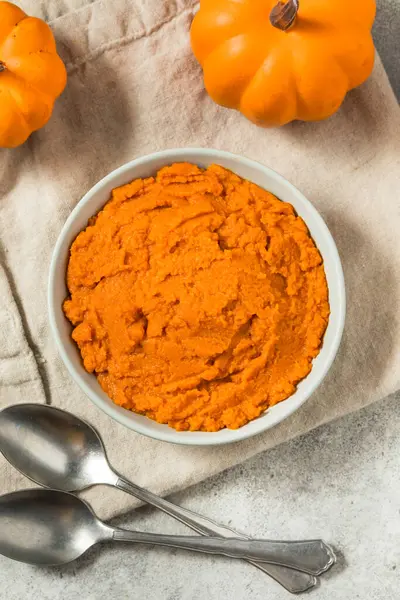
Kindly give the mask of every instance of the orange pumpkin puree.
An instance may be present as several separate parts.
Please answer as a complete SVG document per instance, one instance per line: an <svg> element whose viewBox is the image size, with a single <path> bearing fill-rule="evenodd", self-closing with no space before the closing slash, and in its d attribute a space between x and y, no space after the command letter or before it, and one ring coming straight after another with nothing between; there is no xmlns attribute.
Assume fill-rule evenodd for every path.
<svg viewBox="0 0 400 600"><path fill-rule="evenodd" d="M79 346L85 369L97 375L100 385L115 403L179 430L217 431L224 427L235 429L257 417L267 408L289 397L296 390L296 384L310 372L313 358L318 354L329 317L328 289L321 257L304 223L291 206L259 187L216 165L203 170L191 164L184 163L162 168L155 177L137 180L113 190L111 199L72 244L67 274L70 297L64 304L65 314L74 326L72 337Z"/></svg>

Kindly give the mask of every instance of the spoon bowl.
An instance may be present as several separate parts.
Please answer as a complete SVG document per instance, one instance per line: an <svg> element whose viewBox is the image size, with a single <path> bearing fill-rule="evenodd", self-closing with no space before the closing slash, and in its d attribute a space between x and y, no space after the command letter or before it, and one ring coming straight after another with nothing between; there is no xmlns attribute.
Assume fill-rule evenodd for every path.
<svg viewBox="0 0 400 600"><path fill-rule="evenodd" d="M5 457L14 467L33 481L46 487L68 492L80 491L98 483L114 485L119 478L109 466L101 439L93 428L73 415L59 409L38 404L23 404L8 407L1 412L0 425L0 448Z"/></svg>
<svg viewBox="0 0 400 600"><path fill-rule="evenodd" d="M73 495L55 491L34 489L16 492L0 497L0 552L11 559L30 564L53 566L59 565L73 561L79 557L94 544L112 534L106 525L96 519L87 504Z"/></svg>

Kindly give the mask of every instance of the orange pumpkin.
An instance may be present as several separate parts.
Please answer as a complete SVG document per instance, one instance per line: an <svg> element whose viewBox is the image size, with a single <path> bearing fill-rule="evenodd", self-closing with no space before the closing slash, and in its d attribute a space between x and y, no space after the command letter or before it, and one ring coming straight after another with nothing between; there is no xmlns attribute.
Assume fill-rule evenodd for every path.
<svg viewBox="0 0 400 600"><path fill-rule="evenodd" d="M14 147L23 143L32 132L44 126L51 116L55 99L62 93L66 84L66 71L63 63L57 54L54 37L48 25L38 18L29 17L18 7L8 2L0 2L0 147Z"/></svg>
<svg viewBox="0 0 400 600"><path fill-rule="evenodd" d="M200 8L194 19L191 30L191 40L194 53L203 68L206 89L213 100L223 106L239 110L249 119L261 126L279 126L296 119L310 121L325 119L337 111L348 91L364 82L372 71L374 60L374 48L371 31L376 9L375 0L281 0L276 5L276 0L200 0Z"/></svg>

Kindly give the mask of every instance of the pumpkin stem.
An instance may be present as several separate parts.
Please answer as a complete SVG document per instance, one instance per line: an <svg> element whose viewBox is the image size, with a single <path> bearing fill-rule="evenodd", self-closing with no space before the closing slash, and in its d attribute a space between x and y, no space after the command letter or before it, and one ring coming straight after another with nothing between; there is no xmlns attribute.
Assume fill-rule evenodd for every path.
<svg viewBox="0 0 400 600"><path fill-rule="evenodd" d="M0 62L0 72L4 71L5 69L6 71L6 67L5 65L1 60Z"/></svg>
<svg viewBox="0 0 400 600"><path fill-rule="evenodd" d="M270 14L270 21L273 26L283 31L286 31L292 27L296 20L299 8L299 0L279 0L272 10Z"/></svg>

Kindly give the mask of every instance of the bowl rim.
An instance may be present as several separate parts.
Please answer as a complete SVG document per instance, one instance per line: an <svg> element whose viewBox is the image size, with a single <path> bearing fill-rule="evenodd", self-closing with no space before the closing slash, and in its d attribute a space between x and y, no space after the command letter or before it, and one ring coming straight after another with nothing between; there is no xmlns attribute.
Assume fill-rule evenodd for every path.
<svg viewBox="0 0 400 600"><path fill-rule="evenodd" d="M190 147L171 148L144 155L123 164L106 175L87 191L74 207L61 229L52 253L48 279L47 299L50 328L59 354L73 380L93 403L114 420L132 430L151 438L179 445L198 446L215 446L238 442L262 433L276 426L297 411L310 397L320 385L327 374L338 352L344 328L346 309L346 296L344 275L342 265L335 241L323 218L311 202L289 181L271 168L257 161L229 152L212 148ZM268 421L254 431L249 431L243 427L232 430L223 429L217 432L180 432L165 424L162 431L151 431L147 425L147 420L154 422L146 417L145 425L130 418L130 411L118 412L119 407L112 402L107 403L88 385L70 359L57 324L56 313L55 289L58 263L62 258L61 252L64 240L83 207L108 183L126 173L151 161L167 159L171 154L175 163L178 156L182 161L191 162L187 155L191 153L199 154L218 163L218 159L226 159L248 167L263 171L268 176L293 192L313 214L314 219L329 246L329 253L334 263L337 288L336 327L329 348L329 352L320 371L319 375L295 407L286 414L276 417L272 423ZM190 434L203 433L204 437L192 440ZM229 431L230 435L215 439L216 434ZM268 410L252 422L260 421ZM211 433L214 439L206 439ZM303 381L307 380L308 374Z"/></svg>

